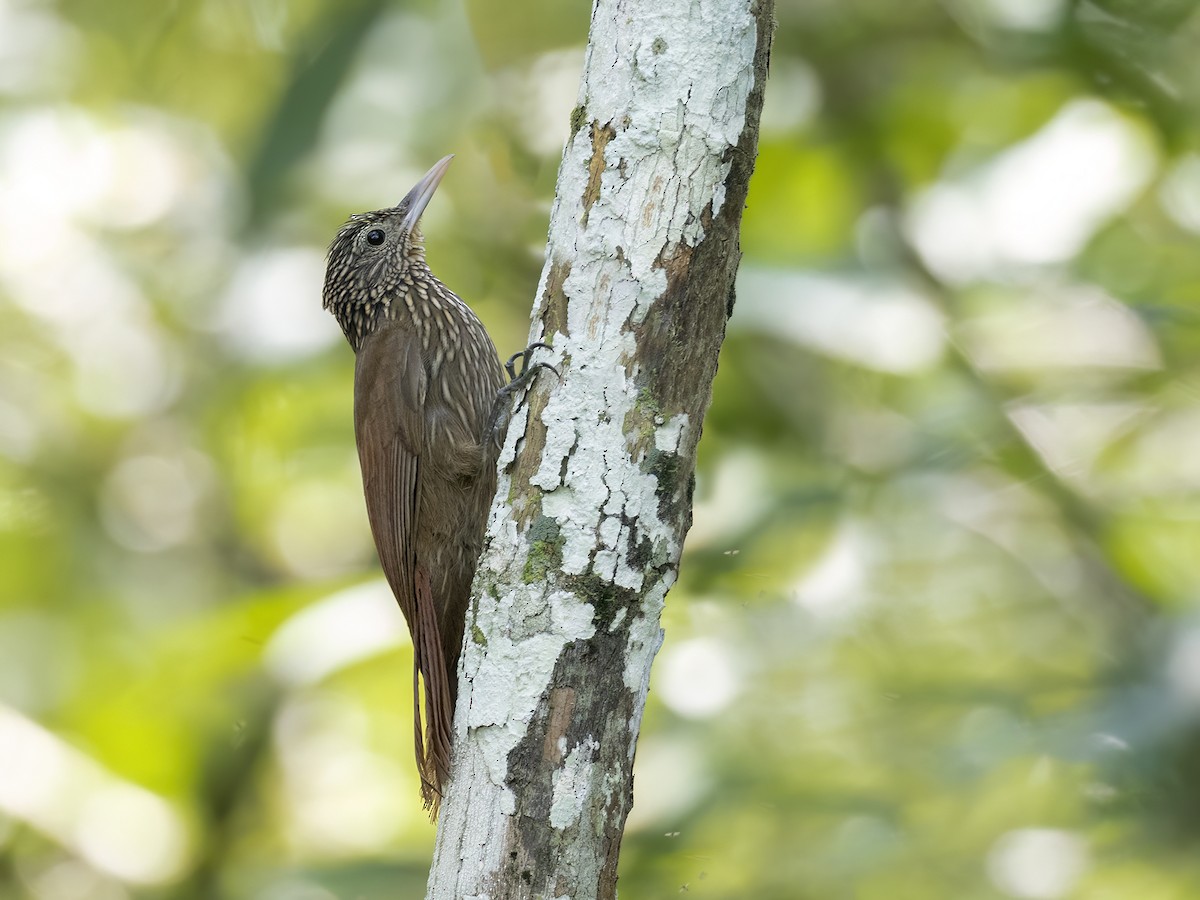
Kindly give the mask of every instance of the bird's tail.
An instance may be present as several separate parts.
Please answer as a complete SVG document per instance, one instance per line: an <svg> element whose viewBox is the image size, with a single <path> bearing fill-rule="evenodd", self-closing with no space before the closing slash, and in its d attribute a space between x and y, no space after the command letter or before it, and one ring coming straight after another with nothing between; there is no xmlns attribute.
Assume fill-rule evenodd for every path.
<svg viewBox="0 0 1200 900"><path fill-rule="evenodd" d="M447 665L428 573L423 568L417 568L415 581L416 613L414 623L414 723L416 758L424 804L436 821L442 795L442 788L449 776L453 734L454 692L450 679L454 677ZM424 686L424 728L422 723L421 682Z"/></svg>

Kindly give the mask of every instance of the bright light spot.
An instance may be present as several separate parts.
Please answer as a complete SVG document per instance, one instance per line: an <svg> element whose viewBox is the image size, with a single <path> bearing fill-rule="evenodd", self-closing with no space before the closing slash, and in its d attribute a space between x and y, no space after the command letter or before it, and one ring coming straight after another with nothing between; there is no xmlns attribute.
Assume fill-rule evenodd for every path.
<svg viewBox="0 0 1200 900"><path fill-rule="evenodd" d="M1179 160L1163 180L1159 195L1160 202L1163 208L1178 225L1200 235L1200 155L1188 154Z"/></svg>
<svg viewBox="0 0 1200 900"><path fill-rule="evenodd" d="M1129 403L1089 404L1017 404L1008 409L1008 415L1029 443L1056 474L1068 478L1086 476L1103 450L1116 439L1129 431L1146 412L1145 404Z"/></svg>
<svg viewBox="0 0 1200 900"><path fill-rule="evenodd" d="M142 416L163 409L175 396L179 381L177 361L164 334L145 313L146 301L135 282L88 233L84 223L121 227L145 226L160 218L180 200L183 183L182 152L167 135L148 125L134 124L106 130L86 114L70 109L28 113L0 121L0 284L26 312L52 325L48 332L73 360L75 389L80 405L96 415L118 418Z"/></svg>
<svg viewBox="0 0 1200 900"><path fill-rule="evenodd" d="M286 817L291 840L299 851L319 856L355 855L385 847L397 836L406 821L406 804L402 801L416 789L399 762L370 751L364 742L369 729L366 712L349 698L324 695L297 696L287 703L276 720L275 743L282 765L287 803L291 808Z"/></svg>
<svg viewBox="0 0 1200 900"><path fill-rule="evenodd" d="M97 415L113 418L128 418L141 416L164 409L177 394L179 386L178 368L161 335L145 325L115 321L79 336L72 349L75 363L75 391L81 405Z"/></svg>
<svg viewBox="0 0 1200 900"><path fill-rule="evenodd" d="M359 107L359 112L406 114L411 114L411 105L420 103L422 93L419 86L404 79L397 80L395 71L384 67L364 66L359 70L355 79L345 90L345 94L338 102L347 105L353 104ZM409 24L416 25L416 17L409 19ZM397 202L402 194L393 196L393 202ZM422 27L428 29L428 23L422 23ZM424 37L433 38L429 33Z"/></svg>
<svg viewBox="0 0 1200 900"><path fill-rule="evenodd" d="M169 881L182 870L187 854L186 834L174 810L160 798L149 792L127 784L112 784L93 792L83 804L76 830L81 853L97 867L127 882L142 884L154 884Z"/></svg>
<svg viewBox="0 0 1200 900"><path fill-rule="evenodd" d="M196 508L206 489L210 474L206 460L198 454L193 453L180 457L149 455L132 457L119 463L107 478L102 492L101 513L106 530L118 542L140 552L155 552L186 542L195 531Z"/></svg>
<svg viewBox="0 0 1200 900"><path fill-rule="evenodd" d="M705 762L694 743L649 735L644 735L639 742L634 765L634 775L637 787L636 799L626 824L626 831L641 830L678 817L692 807L711 787L712 780L706 769Z"/></svg>
<svg viewBox="0 0 1200 900"><path fill-rule="evenodd" d="M867 577L874 554L874 542L860 525L848 521L840 526L823 554L802 577L795 588L795 602L814 614L828 616L843 614L853 609L863 600L867 585Z"/></svg>
<svg viewBox="0 0 1200 900"><path fill-rule="evenodd" d="M1160 494L1191 491L1200 486L1200 454L1180 452L1180 448L1200 446L1200 411L1192 407L1161 413L1140 429L1131 454L1131 463L1123 474L1129 487L1139 493Z"/></svg>
<svg viewBox="0 0 1200 900"><path fill-rule="evenodd" d="M402 803L412 795L411 783L400 774L398 764L390 759L352 746L347 742L331 740L305 758L304 764L290 768L288 782L295 811L293 823L296 839L316 854L343 853L355 855L387 846L399 833L405 822Z"/></svg>
<svg viewBox="0 0 1200 900"><path fill-rule="evenodd" d="M12 210L0 204L0 277L6 282L14 300L28 313L52 324L51 333L67 346L78 339L85 342L92 327L105 327L136 316L145 304L140 291L130 279L113 267L111 260L94 242L71 226L29 226ZM64 268L56 261L69 257L73 265ZM0 202L5 194L0 184Z"/></svg>
<svg viewBox="0 0 1200 900"><path fill-rule="evenodd" d="M309 247L293 247L265 251L249 258L235 272L221 307L219 326L231 344L245 357L265 362L280 362L309 356L330 346L342 337L334 318L322 308L321 286L324 280L325 260L322 251Z"/></svg>
<svg viewBox="0 0 1200 900"><path fill-rule="evenodd" d="M979 7L994 25L1015 30L1036 31L1050 30L1060 22L1065 4L1063 0L976 0Z"/></svg>
<svg viewBox="0 0 1200 900"><path fill-rule="evenodd" d="M698 719L713 716L725 708L734 698L738 692L737 676L728 651L723 643L714 638L697 638L665 647L657 671L658 676L657 692L667 706L681 716Z"/></svg>
<svg viewBox="0 0 1200 900"><path fill-rule="evenodd" d="M70 83L79 55L78 37L73 29L45 5L0 0L0 93L19 95L65 88Z"/></svg>
<svg viewBox="0 0 1200 900"><path fill-rule="evenodd" d="M525 71L502 73L492 80L496 102L510 108L510 120L515 126L528 149L537 154L557 157L569 136L571 111L577 101L579 76L584 60L583 47L548 52L537 57Z"/></svg>
<svg viewBox="0 0 1200 900"><path fill-rule="evenodd" d="M756 519L771 496L765 467L757 454L746 451L735 451L721 457L710 478L699 475L693 510L694 524L686 538L687 546L694 549L711 545L739 533Z"/></svg>
<svg viewBox="0 0 1200 900"><path fill-rule="evenodd" d="M63 225L70 220L84 220L109 227L139 228L159 220L180 201L185 184L186 152L178 141L152 122L131 122L105 128L88 115L76 110L43 110L11 120L0 135L0 191L14 210L40 231L53 224Z"/></svg>
<svg viewBox="0 0 1200 900"><path fill-rule="evenodd" d="M72 775L68 748L53 735L31 721L4 707L0 707L0 771L6 774L0 781L0 807L11 814L31 820L39 814L57 814L60 803L70 797L67 783Z"/></svg>
<svg viewBox="0 0 1200 900"><path fill-rule="evenodd" d="M943 317L925 297L896 283L815 275L793 271L744 268L738 282L738 299L731 325L740 331L755 330L797 342L823 353L880 371L906 373L927 369L938 362L943 348Z"/></svg>
<svg viewBox="0 0 1200 900"><path fill-rule="evenodd" d="M336 483L312 482L299 484L284 494L274 515L273 537L280 556L292 572L303 577L325 577L340 574L359 565L369 546L369 539L362 511L361 495Z"/></svg>
<svg viewBox="0 0 1200 900"><path fill-rule="evenodd" d="M378 580L341 591L296 613L277 629L266 646L264 659L267 669L282 682L294 685L314 684L338 670L403 644L409 639L402 615L386 581Z"/></svg>
<svg viewBox="0 0 1200 900"><path fill-rule="evenodd" d="M1009 831L993 845L987 860L987 870L994 887L1010 896L1030 900L1055 900L1071 893L1089 866L1087 846L1078 835L1063 830L1030 828Z"/></svg>
<svg viewBox="0 0 1200 900"><path fill-rule="evenodd" d="M772 63L770 84L765 93L761 122L763 132L789 132L804 126L819 112L822 101L821 84L815 71L806 63L798 59L785 57Z"/></svg>
<svg viewBox="0 0 1200 900"><path fill-rule="evenodd" d="M1073 596L1080 588L1084 574L1079 561L1070 551L1070 541L1055 517L1049 514L1045 499L1028 484L1009 480L989 469L932 477L924 480L922 489L931 496L937 509L947 520L984 537L1006 551L1040 581L1047 590L1061 597ZM928 552L933 559L959 558L963 547L951 540L929 543ZM937 604L931 610L936 616L949 620L962 615L972 604L968 590L961 604ZM1041 636L1023 645L1030 654L1043 652L1034 648Z"/></svg>
<svg viewBox="0 0 1200 900"><path fill-rule="evenodd" d="M495 111L483 91L463 92L463 85L480 85L476 47L461 42L461 29L443 29L423 14L402 10L383 17L372 29L351 80L339 91L323 122L321 143L313 166L314 188L347 212L386 206L398 202L437 157L406 160L396 136L424 127L450 103L461 116L472 113L467 98L474 96L479 110ZM435 222L448 205L441 193L422 219L429 233L435 230ZM455 77L443 79L423 78L450 57L456 58ZM405 47L405 53L395 53L397 46Z"/></svg>
<svg viewBox="0 0 1200 900"><path fill-rule="evenodd" d="M1098 289L1083 287L1065 288L1046 296L1013 297L1001 311L965 320L958 328L961 339L973 362L982 369L1022 371L1089 367L1119 369L1158 369L1162 363L1156 343L1143 322L1127 307Z"/></svg>
<svg viewBox="0 0 1200 900"><path fill-rule="evenodd" d="M397 202L424 172L403 158L395 141L379 137L346 137L325 143L319 151L320 174L314 187L329 201L347 212L384 207ZM437 214L440 204L435 202L427 213Z"/></svg>
<svg viewBox="0 0 1200 900"><path fill-rule="evenodd" d="M176 879L185 869L190 851L189 836L180 815L165 800L137 786L117 778L91 759L37 724L10 709L0 706L0 810L24 821L80 855L91 867L133 884L157 884Z"/></svg>
<svg viewBox="0 0 1200 900"><path fill-rule="evenodd" d="M180 153L173 141L159 131L140 126L127 126L111 131L99 138L89 152L97 157L96 166L101 173L102 190L85 213L90 220L106 226L132 229L146 226L159 220L178 202L184 185L183 164Z"/></svg>
<svg viewBox="0 0 1200 900"><path fill-rule="evenodd" d="M1071 102L1036 135L1008 151L969 177L936 184L917 199L906 225L923 259L938 275L956 284L1003 274L1008 267L1053 264L1073 258L1103 223L1126 207L1151 179L1157 160L1148 139L1108 106L1093 100Z"/></svg>
<svg viewBox="0 0 1200 900"><path fill-rule="evenodd" d="M0 134L0 196L4 197L8 213L25 218L34 233L53 223L60 224L93 208L105 192L107 185L102 158L95 151L103 139L99 127L85 114L76 110L56 110L48 109L7 120Z"/></svg>

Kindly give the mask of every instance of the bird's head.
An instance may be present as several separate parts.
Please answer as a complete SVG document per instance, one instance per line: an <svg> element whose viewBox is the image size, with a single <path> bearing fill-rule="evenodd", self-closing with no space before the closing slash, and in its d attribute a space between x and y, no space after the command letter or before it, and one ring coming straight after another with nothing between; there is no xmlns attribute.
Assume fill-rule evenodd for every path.
<svg viewBox="0 0 1200 900"><path fill-rule="evenodd" d="M353 347L357 348L362 338L372 330L379 314L386 310L402 285L411 284L414 264L423 264L424 254L418 222L450 165L454 156L448 155L437 162L413 187L395 207L353 215L340 230L330 246L323 295L323 306L334 314Z"/></svg>

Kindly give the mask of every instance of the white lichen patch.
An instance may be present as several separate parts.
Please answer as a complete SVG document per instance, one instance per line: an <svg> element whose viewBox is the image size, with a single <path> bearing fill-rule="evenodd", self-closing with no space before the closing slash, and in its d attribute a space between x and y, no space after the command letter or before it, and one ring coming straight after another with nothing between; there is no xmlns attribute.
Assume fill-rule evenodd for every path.
<svg viewBox="0 0 1200 900"><path fill-rule="evenodd" d="M683 413L679 413L666 422L661 424L655 431L655 448L661 452L675 453L679 451L688 426L688 416Z"/></svg>
<svg viewBox="0 0 1200 900"><path fill-rule="evenodd" d="M458 723L474 731L482 763L494 785L504 788L508 755L518 745L549 681L561 647L572 641L590 638L594 632L591 607L566 591L556 591L544 598L540 585L530 585L528 591L496 597L485 592L477 604L474 626L489 636L485 653L469 639L463 657L463 669L470 686L469 701L460 705ZM545 619L545 630L517 638L512 635L531 618ZM509 609L518 602L526 612L513 629Z"/></svg>
<svg viewBox="0 0 1200 900"><path fill-rule="evenodd" d="M667 592L674 582L673 570L650 590L643 598L641 614L630 623L628 646L623 676L626 687L637 696L644 696L648 690L651 664L662 642L663 634L659 624L660 617Z"/></svg>
<svg viewBox="0 0 1200 900"><path fill-rule="evenodd" d="M725 150L737 144L744 126L746 101L754 78L752 64L756 43L756 25L747 5L711 0L696 0L683 16L673 4L623 3L634 15L601 24L595 18L586 63L586 81L579 97L590 121L613 124L616 133L605 148L606 167L600 197L590 212L588 227L599 217L604 231L625 249L634 277L640 280L654 271L660 248L683 242L694 246L704 234L699 216L710 203L714 215L724 202L724 183L729 171Z"/></svg>
<svg viewBox="0 0 1200 900"><path fill-rule="evenodd" d="M554 774L550 822L553 828L560 830L575 824L579 820L592 787L594 772L594 755L601 745L590 737L569 752L562 767Z"/></svg>

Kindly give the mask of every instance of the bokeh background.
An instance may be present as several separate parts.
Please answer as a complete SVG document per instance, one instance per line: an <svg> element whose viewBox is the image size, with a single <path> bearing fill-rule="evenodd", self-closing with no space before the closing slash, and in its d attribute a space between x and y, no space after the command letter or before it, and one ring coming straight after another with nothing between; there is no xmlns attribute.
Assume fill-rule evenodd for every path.
<svg viewBox="0 0 1200 900"><path fill-rule="evenodd" d="M738 298L702 444L694 521L652 685L621 866L622 897L1163 900L1200 896L1200 213L1200 14L1191 0L782 0L759 157L746 215ZM409 639L375 567L349 422L352 356L319 303L325 245L347 213L394 203L438 156L459 154L425 221L432 266L478 310L504 352L524 346L561 146L574 102L590 10L581 0L318 1L312 0L0 0L0 898L348 900L421 896L432 845L411 763Z"/></svg>

